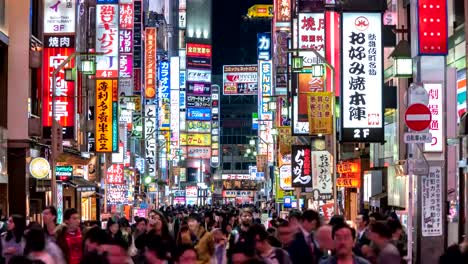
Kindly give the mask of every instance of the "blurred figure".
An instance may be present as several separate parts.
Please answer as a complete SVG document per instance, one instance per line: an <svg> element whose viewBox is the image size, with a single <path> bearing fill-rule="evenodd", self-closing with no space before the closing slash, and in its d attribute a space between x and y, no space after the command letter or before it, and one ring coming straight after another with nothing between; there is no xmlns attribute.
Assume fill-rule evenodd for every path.
<svg viewBox="0 0 468 264"><path fill-rule="evenodd" d="M119 223L112 218L109 218L107 222L106 231L109 236L111 240L115 240L119 241L124 239L121 231Z"/></svg>
<svg viewBox="0 0 468 264"><path fill-rule="evenodd" d="M167 263L170 258L171 254L171 250L170 246L161 236L157 235L150 235L147 240L145 253L144 254L146 262L144 263L151 264L163 264Z"/></svg>
<svg viewBox="0 0 468 264"><path fill-rule="evenodd" d="M394 218L392 218L387 220L387 225L389 228L392 235L391 242L398 250L400 254L400 256L406 256L407 254L407 238L402 226L399 220Z"/></svg>
<svg viewBox="0 0 468 264"><path fill-rule="evenodd" d="M127 253L128 247L127 249L127 245L124 240L109 240L109 242L104 244L100 246L98 251L101 255L105 256L109 264L133 264L132 260Z"/></svg>
<svg viewBox="0 0 468 264"><path fill-rule="evenodd" d="M191 233L195 235L197 240L196 245L195 243L195 248L197 252L198 259L197 264L209 264L212 257L214 253L214 241L211 233L206 230L201 224L201 220L199 215L193 212L189 217L188 222L188 226Z"/></svg>
<svg viewBox="0 0 468 264"><path fill-rule="evenodd" d="M175 263L178 264L193 264L200 263L200 262L196 260L200 258L199 257L197 251L192 246L188 245L182 245L184 246L180 247L175 255Z"/></svg>
<svg viewBox="0 0 468 264"><path fill-rule="evenodd" d="M370 241L368 237L368 232L369 218L366 214L361 214L357 216L355 220L355 224L357 229L357 235L354 249L354 253L358 255L359 256L363 256L362 249L363 246L365 245L369 246L371 241Z"/></svg>
<svg viewBox="0 0 468 264"><path fill-rule="evenodd" d="M464 241L460 244L455 244L448 247L444 253L439 259L439 264L461 264L468 263L468 236L465 236L465 237Z"/></svg>
<svg viewBox="0 0 468 264"><path fill-rule="evenodd" d="M25 238L26 242L25 247L25 254L30 260L35 261L41 261L45 264L55 264L57 263L54 259L46 250L46 240L45 235L43 230L38 228L32 228L26 232Z"/></svg>
<svg viewBox="0 0 468 264"><path fill-rule="evenodd" d="M330 256L325 259L321 259L319 263L322 264L351 263L354 264L371 264L363 258L354 255L352 250L355 238L355 231L345 223L339 223L333 227L332 236L334 244L335 252L335 256Z"/></svg>
<svg viewBox="0 0 468 264"><path fill-rule="evenodd" d="M333 226L329 225L324 225L320 227L319 227L315 233L314 235L316 242L317 240L318 248L322 251L323 255L325 255L329 256L334 249L334 243L332 235L332 232ZM336 224L338 225L342 225L345 223L340 223L342 224Z"/></svg>
<svg viewBox="0 0 468 264"><path fill-rule="evenodd" d="M294 229L294 233L299 232L300 226L300 222L302 218L302 212L296 209L294 209L289 212L288 219L290 227Z"/></svg>
<svg viewBox="0 0 468 264"><path fill-rule="evenodd" d="M61 248L65 258L68 264L79 264L82 257L82 236L80 228L80 218L78 213L76 209L72 208L68 208L64 213L64 224L58 227L56 233L56 237L57 245Z"/></svg>
<svg viewBox="0 0 468 264"><path fill-rule="evenodd" d="M227 252L226 245L226 234L220 229L215 229L211 232L213 237L215 245L213 258L211 262L213 264L222 264L227 263L227 259L226 250Z"/></svg>
<svg viewBox="0 0 468 264"><path fill-rule="evenodd" d="M282 243L282 247L283 249L287 249L290 245L294 238L294 234L293 230L290 226L288 221L282 221L280 225L279 224L277 232L278 234L278 238L281 243Z"/></svg>
<svg viewBox="0 0 468 264"><path fill-rule="evenodd" d="M288 264L292 263L290 258L287 252L280 248L276 248L271 245L268 241L269 236L263 225L258 225L256 224L251 227L249 231L249 235L255 242L255 249L257 253L265 262L269 263Z"/></svg>
<svg viewBox="0 0 468 264"><path fill-rule="evenodd" d="M136 238L142 234L146 233L147 227L148 222L146 218L142 217L138 217L136 220L135 230L134 233L134 237Z"/></svg>
<svg viewBox="0 0 468 264"><path fill-rule="evenodd" d="M376 260L377 264L400 264L401 258L398 250L391 242L392 235L390 230L384 221L377 221L370 224L369 235L369 239L378 247L379 251L378 255Z"/></svg>
<svg viewBox="0 0 468 264"><path fill-rule="evenodd" d="M237 245L232 248L232 254L230 258L230 263L235 264L244 264L253 259L254 259L254 248L251 248L249 244L243 243L238 243Z"/></svg>
<svg viewBox="0 0 468 264"><path fill-rule="evenodd" d="M84 237L84 255L90 254L94 252L98 252L99 246L104 244L107 243L109 237L107 233L99 227L93 227L87 231Z"/></svg>
<svg viewBox="0 0 468 264"><path fill-rule="evenodd" d="M299 231L296 233L295 238L288 249L289 254L293 263L297 264L304 263L318 263L318 260L322 257L322 253L317 246L314 239L313 232L318 228L320 223L320 219L319 215L316 211L310 210L306 210L300 218L300 223L298 227Z"/></svg>
<svg viewBox="0 0 468 264"><path fill-rule="evenodd" d="M20 215L13 215L8 218L7 227L7 232L1 235L1 240L2 255L5 259L5 263L9 263L10 259L14 256L18 256L23 255L24 247L24 240L23 236L25 229L26 223L24 217Z"/></svg>
<svg viewBox="0 0 468 264"><path fill-rule="evenodd" d="M55 241L55 230L57 226L57 211L55 207L53 206L48 206L43 210L42 215L45 233L47 235L47 239L51 239L51 240Z"/></svg>

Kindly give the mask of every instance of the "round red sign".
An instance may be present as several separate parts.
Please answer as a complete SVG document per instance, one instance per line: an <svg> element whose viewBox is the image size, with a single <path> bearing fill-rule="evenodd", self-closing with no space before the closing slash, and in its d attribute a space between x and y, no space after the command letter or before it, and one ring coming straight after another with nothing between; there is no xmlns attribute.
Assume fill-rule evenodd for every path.
<svg viewBox="0 0 468 264"><path fill-rule="evenodd" d="M405 113L405 122L408 127L412 130L416 131L420 131L424 130L429 127L430 124L432 119L432 115L429 108L426 105L418 103L417 103L410 105L407 109Z"/></svg>

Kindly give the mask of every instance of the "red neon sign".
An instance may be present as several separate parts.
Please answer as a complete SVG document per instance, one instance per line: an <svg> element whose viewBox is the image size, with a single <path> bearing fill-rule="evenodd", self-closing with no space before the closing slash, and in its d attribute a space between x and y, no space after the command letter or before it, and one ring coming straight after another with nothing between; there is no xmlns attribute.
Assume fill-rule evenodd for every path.
<svg viewBox="0 0 468 264"><path fill-rule="evenodd" d="M418 24L419 46L419 55L446 55L448 52L448 30L447 7L447 0L418 0Z"/></svg>
<svg viewBox="0 0 468 264"><path fill-rule="evenodd" d="M186 55L188 57L204 57L211 58L212 54L211 45L207 44L202 44L188 43L186 44L187 48Z"/></svg>
<svg viewBox="0 0 468 264"><path fill-rule="evenodd" d="M43 53L43 74L42 109L42 117L43 127L52 127L52 91L53 87L52 76L53 71L69 56L74 52L74 48L44 48ZM75 104L74 83L65 81L65 70L63 69L56 75L56 96L55 117L58 121L60 125L68 131L73 131L74 126ZM72 60L65 68L74 68L74 61ZM73 138L73 133L65 133L64 138Z"/></svg>

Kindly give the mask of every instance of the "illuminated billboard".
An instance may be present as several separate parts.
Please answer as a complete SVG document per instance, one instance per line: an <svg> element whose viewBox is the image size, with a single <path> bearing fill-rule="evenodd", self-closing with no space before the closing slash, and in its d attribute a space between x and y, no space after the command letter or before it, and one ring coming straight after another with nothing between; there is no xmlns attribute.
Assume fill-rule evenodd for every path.
<svg viewBox="0 0 468 264"><path fill-rule="evenodd" d="M148 100L156 97L156 45L157 44L156 39L156 28L148 27L145 30L145 77L145 96Z"/></svg>
<svg viewBox="0 0 468 264"><path fill-rule="evenodd" d="M95 138L96 142L95 151L101 153L114 152L118 152L118 122L117 118L118 106L118 89L117 80L106 79L108 80L96 80L96 93L95 122Z"/></svg>
<svg viewBox="0 0 468 264"><path fill-rule="evenodd" d="M76 17L75 13L76 7L76 0L61 1L53 0L43 0L44 12L44 26L43 33L46 34L54 33L55 34L75 34L75 27Z"/></svg>
<svg viewBox="0 0 468 264"><path fill-rule="evenodd" d="M98 4L96 7L96 52L101 52L105 55L96 56L96 78L118 78L119 65L118 61L119 43L119 5L115 4Z"/></svg>
<svg viewBox="0 0 468 264"><path fill-rule="evenodd" d="M223 65L223 95L254 95L258 93L258 65Z"/></svg>

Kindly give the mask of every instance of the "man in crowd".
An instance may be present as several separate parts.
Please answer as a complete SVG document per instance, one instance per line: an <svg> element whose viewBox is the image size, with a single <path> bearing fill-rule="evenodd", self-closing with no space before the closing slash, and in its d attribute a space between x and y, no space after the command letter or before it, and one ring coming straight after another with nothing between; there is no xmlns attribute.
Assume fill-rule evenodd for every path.
<svg viewBox="0 0 468 264"><path fill-rule="evenodd" d="M322 254L316 244L314 238L313 233L319 226L320 222L319 215L316 211L310 210L306 210L299 218L298 232L296 234L295 238L288 249L289 254L293 263L297 264L306 263L318 263L318 260L321 258Z"/></svg>
<svg viewBox="0 0 468 264"><path fill-rule="evenodd" d="M357 237L354 249L353 249L356 254L360 256L362 256L362 246L371 244L370 243L370 241L368 237L368 231L369 217L365 214L361 214L356 217L355 222L357 230Z"/></svg>
<svg viewBox="0 0 468 264"><path fill-rule="evenodd" d="M376 261L377 261L377 264L400 264L401 258L398 250L391 242L392 235L390 229L384 221L376 221L370 225L369 234L368 232L369 238L376 245L379 250Z"/></svg>
<svg viewBox="0 0 468 264"><path fill-rule="evenodd" d="M269 234L265 229L263 225L256 224L251 227L249 231L249 235L255 242L255 249L262 260L263 259L267 263L288 264L292 263L290 258L288 254L284 249L272 247L272 245L268 242L268 238Z"/></svg>
<svg viewBox="0 0 468 264"><path fill-rule="evenodd" d="M353 254L353 246L355 238L355 231L345 223L341 223L334 226L332 230L332 237L334 242L335 254L334 256L330 256L324 259L321 259L319 263L322 264L371 264L366 260Z"/></svg>
<svg viewBox="0 0 468 264"><path fill-rule="evenodd" d="M50 239L55 242L55 230L57 226L57 211L55 207L53 206L48 206L43 210L42 214L44 226L44 230L48 239Z"/></svg>
<svg viewBox="0 0 468 264"><path fill-rule="evenodd" d="M82 256L82 236L80 228L80 218L77 210L73 208L68 208L64 213L64 225L59 227L56 233L56 240L58 245L61 249L66 259L68 264L76 264L80 263Z"/></svg>

